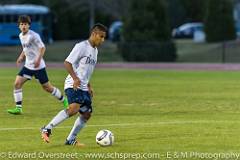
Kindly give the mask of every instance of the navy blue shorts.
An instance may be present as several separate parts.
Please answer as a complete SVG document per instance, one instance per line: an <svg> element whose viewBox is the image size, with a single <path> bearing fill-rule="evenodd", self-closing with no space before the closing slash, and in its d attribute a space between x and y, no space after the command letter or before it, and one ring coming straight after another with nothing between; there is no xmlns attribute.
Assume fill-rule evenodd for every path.
<svg viewBox="0 0 240 160"><path fill-rule="evenodd" d="M79 89L75 90L73 88L69 88L65 90L65 93L68 99L68 102L69 104L76 103L80 104L80 108L79 112L82 113L83 113L87 112L92 113L92 105L91 107L92 102L91 97L88 91L83 91Z"/></svg>
<svg viewBox="0 0 240 160"><path fill-rule="evenodd" d="M23 67L18 74L20 76L27 78L29 80L31 80L33 76L42 84L47 83L49 81L46 70L45 68L38 70L31 70L25 67Z"/></svg>

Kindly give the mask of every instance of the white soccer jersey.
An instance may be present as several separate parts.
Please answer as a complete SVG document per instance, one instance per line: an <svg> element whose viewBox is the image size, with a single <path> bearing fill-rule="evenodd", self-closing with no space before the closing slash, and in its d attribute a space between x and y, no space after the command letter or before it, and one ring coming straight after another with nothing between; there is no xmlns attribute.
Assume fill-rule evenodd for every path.
<svg viewBox="0 0 240 160"><path fill-rule="evenodd" d="M31 30L29 30L24 36L21 32L19 35L20 40L23 48L23 50L25 54L26 59L25 62L25 67L31 70L37 70L41 69L45 67L45 63L43 59L42 58L40 64L38 68L34 68L34 63L38 56L39 56L40 52L40 48L44 47L44 44L41 39L39 35L35 32Z"/></svg>
<svg viewBox="0 0 240 160"><path fill-rule="evenodd" d="M89 82L91 76L94 70L95 66L97 62L97 56L98 52L97 48L93 48L89 42L90 41L86 40L76 44L69 55L66 59L65 61L66 61L72 64L74 72L75 72L81 83L79 88L84 91L88 91L88 87L87 86ZM71 88L73 88L73 80L71 76L69 75L66 77L64 89Z"/></svg>

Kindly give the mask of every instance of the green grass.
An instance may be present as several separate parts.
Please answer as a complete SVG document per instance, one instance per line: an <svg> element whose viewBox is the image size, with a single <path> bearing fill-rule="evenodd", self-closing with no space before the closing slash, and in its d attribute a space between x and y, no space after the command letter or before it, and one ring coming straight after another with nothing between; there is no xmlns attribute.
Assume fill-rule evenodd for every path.
<svg viewBox="0 0 240 160"><path fill-rule="evenodd" d="M208 72L200 71L196 72L144 70L104 70L96 69L91 82L95 92L94 101L94 110L93 115L87 126L82 131L78 137L81 141L86 144L86 148L75 148L63 145L65 139L69 132L76 118L76 116L63 122L59 127L54 129L50 144L43 143L40 137L39 128L50 121L62 108L60 104L50 95L44 92L34 80L28 82L24 87L24 114L19 116L9 115L6 110L14 106L12 95L13 84L17 71L16 69L0 69L0 101L2 112L0 112L0 153L7 153L11 152L24 153L69 153L78 154L84 156L88 153L105 153L105 155L112 153L128 153L132 154L139 153L158 153L162 159L170 159L167 155L172 157L174 153L189 153L193 152L206 153L240 153L240 86L239 84L240 76L239 72ZM102 129L109 129L115 134L115 143L113 146L104 148L98 146L95 142L95 134ZM62 89L66 73L64 69L49 69L48 71L51 82L58 87ZM202 159L198 157L194 158L189 156L184 159ZM80 157L80 159L102 159L100 158L92 158Z"/></svg>

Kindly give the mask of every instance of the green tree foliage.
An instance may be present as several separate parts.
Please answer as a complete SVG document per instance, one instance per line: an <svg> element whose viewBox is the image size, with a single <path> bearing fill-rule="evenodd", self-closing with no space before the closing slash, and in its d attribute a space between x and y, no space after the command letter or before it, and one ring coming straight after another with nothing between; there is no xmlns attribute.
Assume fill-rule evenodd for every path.
<svg viewBox="0 0 240 160"><path fill-rule="evenodd" d="M228 0L209 0L208 2L206 19L205 22L205 27L206 37L208 42L219 42L228 40L232 40L236 38L236 34L234 25L233 14L233 6L232 1Z"/></svg>
<svg viewBox="0 0 240 160"><path fill-rule="evenodd" d="M73 4L72 6L65 0L60 0L56 1L52 1L50 4L51 9L54 13L56 20L55 24L54 25L54 38L57 39L83 39L88 38L89 34L89 19L90 17L89 6L88 2L83 2L79 4L77 2L75 6ZM99 22L109 26L110 24L111 15L109 14L105 14L105 12L100 12L98 8L95 5L95 22ZM66 6L65 8L62 6Z"/></svg>
<svg viewBox="0 0 240 160"><path fill-rule="evenodd" d="M189 22L203 22L205 16L207 0L180 0L186 12L187 18L186 16L186 21Z"/></svg>
<svg viewBox="0 0 240 160"><path fill-rule="evenodd" d="M128 15L125 19L124 26L124 36L125 40L130 41L169 41L171 37L169 24L168 20L168 16L166 14L166 9L163 0L131 0L131 4Z"/></svg>
<svg viewBox="0 0 240 160"><path fill-rule="evenodd" d="M175 61L176 57L176 51L174 43L171 40L171 32L165 5L164 0L131 0L129 12L127 17L125 18L123 32L124 42L120 43L119 48L122 55L125 60L130 61Z"/></svg>
<svg viewBox="0 0 240 160"><path fill-rule="evenodd" d="M169 15L170 19L170 25L172 29L177 27L185 23L190 22L203 22L206 14L206 8L207 0L165 0L167 5L167 11Z"/></svg>
<svg viewBox="0 0 240 160"><path fill-rule="evenodd" d="M48 5L51 9L55 16L56 22L55 20L54 27L54 38L57 39L83 39L88 38L89 34L90 9L89 2L85 0L86 1L78 1L68 0L70 1L62 0L54 0L48 2ZM113 19L111 14L107 14L98 5L101 1L97 1L95 0L94 6L95 16L95 22L99 22L104 24L108 27Z"/></svg>
<svg viewBox="0 0 240 160"><path fill-rule="evenodd" d="M86 39L89 35L89 29L90 9L89 0L1 0L3 4L35 4L44 5L50 8L53 15L53 37L55 40L70 39ZM94 4L95 18L94 16L95 22L99 22L109 26L114 19L119 19L120 15L120 8L124 8L126 1L121 0L117 2L114 0L91 0Z"/></svg>
<svg viewBox="0 0 240 160"><path fill-rule="evenodd" d="M169 16L169 21L171 29L175 28L181 25L185 22L186 22L186 11L182 4L183 3L179 0L166 0L167 11Z"/></svg>
<svg viewBox="0 0 240 160"><path fill-rule="evenodd" d="M54 39L69 39L70 33L70 29L69 31L70 25L69 21L71 20L72 16L70 12L67 8L63 8L63 6L68 6L67 2L63 0L58 0L60 1L52 1L49 5L50 9L51 9L54 16L54 20L53 31L54 31L53 33Z"/></svg>

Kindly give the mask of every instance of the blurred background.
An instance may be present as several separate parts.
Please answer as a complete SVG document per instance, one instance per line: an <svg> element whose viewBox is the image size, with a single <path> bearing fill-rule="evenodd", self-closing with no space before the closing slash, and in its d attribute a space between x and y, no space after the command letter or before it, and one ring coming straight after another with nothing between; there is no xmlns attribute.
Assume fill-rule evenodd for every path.
<svg viewBox="0 0 240 160"><path fill-rule="evenodd" d="M93 24L99 22L104 24L109 28L106 42L100 47L99 62L175 62L234 63L240 62L240 0L137 0L37 0L0 0L0 62L12 62L16 60L21 51L20 41L18 37L19 31L17 24L17 19L19 15L26 14L31 16L32 20L31 29L39 33L46 44L47 48L45 56L46 61L63 62L71 50L75 43L76 43L89 37L89 30Z"/></svg>

